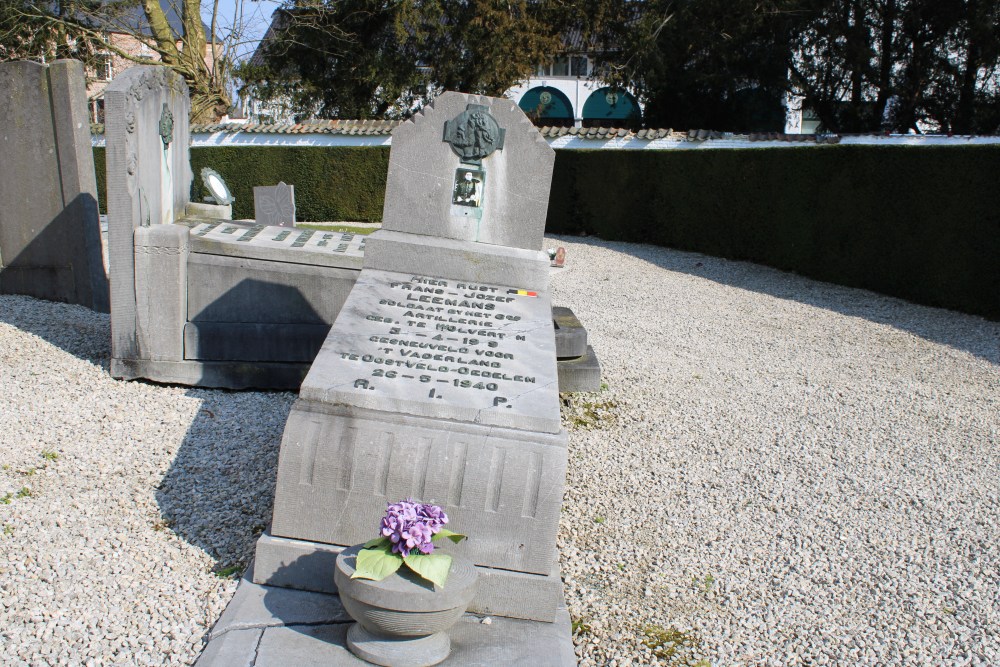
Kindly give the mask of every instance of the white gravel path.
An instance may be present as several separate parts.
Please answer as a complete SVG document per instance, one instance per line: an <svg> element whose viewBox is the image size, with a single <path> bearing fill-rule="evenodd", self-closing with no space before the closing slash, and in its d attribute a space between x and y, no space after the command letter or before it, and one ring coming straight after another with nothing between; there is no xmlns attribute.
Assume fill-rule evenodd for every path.
<svg viewBox="0 0 1000 667"><path fill-rule="evenodd" d="M546 244L567 246L568 266L553 276L554 302L572 307L587 327L604 369L605 391L571 398L565 410L571 461L559 546L581 665L999 665L1000 646L1000 324L817 282L752 265L652 247L553 237ZM0 665L190 665L237 583L215 571L246 563L256 534L269 518L278 442L293 394L237 393L119 382L107 376L109 319L84 309L15 297L0 297L0 632Z"/></svg>

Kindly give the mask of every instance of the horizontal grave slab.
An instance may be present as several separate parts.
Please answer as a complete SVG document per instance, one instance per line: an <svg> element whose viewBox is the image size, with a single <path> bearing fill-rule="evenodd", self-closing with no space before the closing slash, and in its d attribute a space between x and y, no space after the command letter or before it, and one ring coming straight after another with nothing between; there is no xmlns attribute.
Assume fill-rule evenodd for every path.
<svg viewBox="0 0 1000 667"><path fill-rule="evenodd" d="M551 305L547 294L528 290L367 269L360 276L299 392L303 400L349 405L391 412L548 433L560 432L556 362Z"/></svg>

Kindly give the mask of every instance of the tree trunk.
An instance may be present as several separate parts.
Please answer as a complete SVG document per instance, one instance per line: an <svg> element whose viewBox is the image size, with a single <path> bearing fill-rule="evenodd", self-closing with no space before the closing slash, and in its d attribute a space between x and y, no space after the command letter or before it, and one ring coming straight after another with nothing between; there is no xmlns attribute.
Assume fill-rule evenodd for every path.
<svg viewBox="0 0 1000 667"><path fill-rule="evenodd" d="M879 46L880 48L879 58L878 91L876 105L876 113L879 120L884 117L887 103L893 91L891 77L894 57L893 40L895 32L896 8L897 0L886 0L883 7Z"/></svg>
<svg viewBox="0 0 1000 667"><path fill-rule="evenodd" d="M979 46L978 33L980 22L980 18L978 10L978 0L968 0L966 21L967 25L966 55L960 84L958 104L952 126L955 133L964 134L970 134L974 132L974 110L976 87L976 82L979 66Z"/></svg>

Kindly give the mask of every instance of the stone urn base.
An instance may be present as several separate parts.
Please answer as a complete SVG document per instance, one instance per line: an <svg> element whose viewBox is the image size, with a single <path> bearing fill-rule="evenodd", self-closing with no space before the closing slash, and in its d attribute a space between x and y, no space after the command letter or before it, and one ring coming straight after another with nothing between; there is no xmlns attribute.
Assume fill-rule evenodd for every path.
<svg viewBox="0 0 1000 667"><path fill-rule="evenodd" d="M350 578L354 572L357 554L363 545L356 545L343 551L336 560L335 579L344 609L358 622L350 628L347 635L348 648L357 656L369 662L387 667L427 667L442 662L450 654L450 640L446 632L462 615L475 595L478 573L470 561L454 554L450 572L444 587L438 587L414 574L404 565L395 573L380 581Z"/></svg>

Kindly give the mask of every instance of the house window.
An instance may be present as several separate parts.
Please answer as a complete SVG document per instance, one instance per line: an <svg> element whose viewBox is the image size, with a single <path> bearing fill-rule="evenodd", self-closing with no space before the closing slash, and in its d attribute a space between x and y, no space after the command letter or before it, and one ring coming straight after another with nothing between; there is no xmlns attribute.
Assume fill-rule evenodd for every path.
<svg viewBox="0 0 1000 667"><path fill-rule="evenodd" d="M111 81L113 76L112 67L112 57L108 54L101 54L103 55L98 55L95 63L96 77L98 80Z"/></svg>
<svg viewBox="0 0 1000 667"><path fill-rule="evenodd" d="M586 77L589 73L589 65L587 56L558 56L550 63L539 65L536 70L537 77Z"/></svg>

